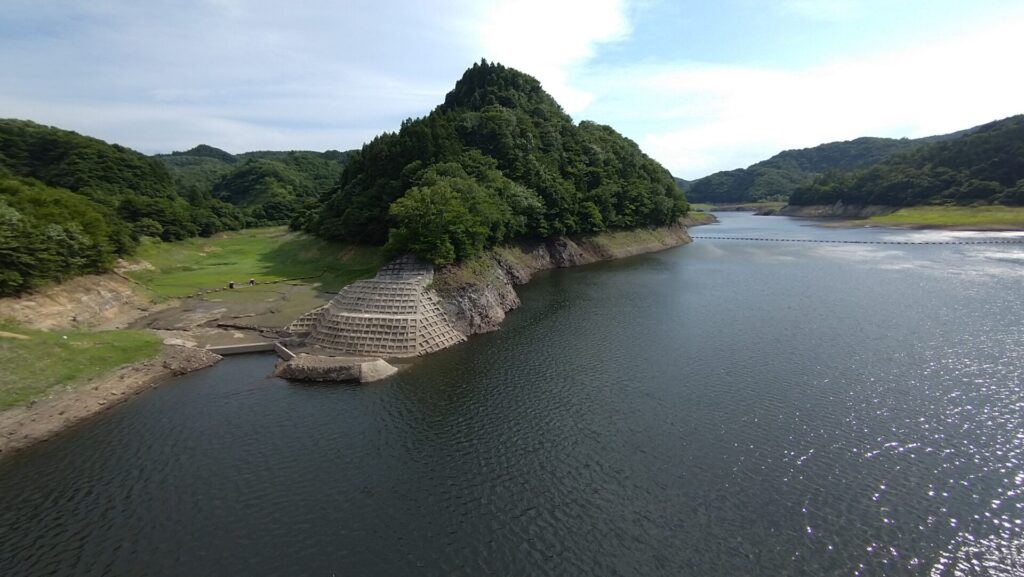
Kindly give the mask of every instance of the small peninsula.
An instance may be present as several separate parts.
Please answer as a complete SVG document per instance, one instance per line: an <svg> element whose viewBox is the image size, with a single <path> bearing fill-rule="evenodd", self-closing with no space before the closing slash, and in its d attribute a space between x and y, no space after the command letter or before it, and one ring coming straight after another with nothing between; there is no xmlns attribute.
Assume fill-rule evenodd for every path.
<svg viewBox="0 0 1024 577"><path fill-rule="evenodd" d="M0 343L12 356L49 343L54 330L95 347L120 346L109 334L143 342L135 356L72 378L55 377L0 413L1 455L45 438L171 376L208 366L220 359L205 348L293 339L290 323L355 281L373 277L381 266L402 254L412 255L432 271L429 282L418 288L448 331L428 352L498 328L506 313L520 304L514 288L541 269L573 266L660 250L690 242L687 227L714 221L710 215L690 212L686 198L668 171L612 128L587 121L574 122L532 76L483 60L469 68L440 105L424 118L405 121L397 132L382 134L357 151L231 153L203 144L184 152L150 157L76 133L16 120L0 121L5 156L0 157L0 212L19 227L0 287L0 319L6 319ZM48 226L80 240L56 259L40 258L43 238L31 234ZM333 375L389 374L373 360L390 356L385 349L349 366L329 365ZM39 209L46 204L66 206L61 214ZM303 372L325 366L306 357ZM236 291L225 286L232 279L239 281Z"/></svg>

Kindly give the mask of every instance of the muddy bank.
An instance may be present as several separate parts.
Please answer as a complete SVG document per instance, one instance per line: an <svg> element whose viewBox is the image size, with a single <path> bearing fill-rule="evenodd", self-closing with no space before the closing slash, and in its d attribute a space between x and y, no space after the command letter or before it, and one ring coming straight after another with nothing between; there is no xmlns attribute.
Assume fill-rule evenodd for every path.
<svg viewBox="0 0 1024 577"><path fill-rule="evenodd" d="M161 307L153 303L143 288L117 273L75 277L60 284L42 289L25 295L0 299L0 317L31 328L46 330L69 328L94 328L99 330L122 328Z"/></svg>
<svg viewBox="0 0 1024 577"><path fill-rule="evenodd" d="M47 440L60 432L118 404L138 393L153 387L168 379L213 365L222 358L205 350L182 346L164 345L160 355L147 361L123 367L86 383L69 388L55 390L45 397L23 406L16 407L0 412L0 460L20 450L39 442Z"/></svg>
<svg viewBox="0 0 1024 577"><path fill-rule="evenodd" d="M851 205L845 204L840 201L832 205L808 205L804 206L788 205L773 213L782 216L821 218L865 219L870 217L887 215L897 211L899 207L880 205Z"/></svg>
<svg viewBox="0 0 1024 577"><path fill-rule="evenodd" d="M577 266L663 250L692 242L687 227L714 222L714 216L704 213L692 213L677 224L665 227L611 232L593 236L572 238L561 237L541 242L521 242L510 246L498 247L469 262L446 267L437 272L432 286L440 295L444 311L456 329L467 336L497 330L507 313L521 305L513 286L527 283L534 273L541 270Z"/></svg>
<svg viewBox="0 0 1024 577"><path fill-rule="evenodd" d="M778 210L785 206L785 203L779 202L763 202L759 203L746 203L724 204L712 204L710 208L703 209L707 212L773 212Z"/></svg>

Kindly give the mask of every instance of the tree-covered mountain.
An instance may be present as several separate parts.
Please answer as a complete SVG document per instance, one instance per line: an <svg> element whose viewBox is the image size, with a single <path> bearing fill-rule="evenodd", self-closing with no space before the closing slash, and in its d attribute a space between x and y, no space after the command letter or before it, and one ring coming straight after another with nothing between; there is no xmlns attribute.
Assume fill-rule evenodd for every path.
<svg viewBox="0 0 1024 577"><path fill-rule="evenodd" d="M910 151L930 143L952 139L964 133L959 133L916 139L899 139L864 137L848 141L828 143L809 148L784 151L766 160L754 164L747 168L718 172L692 182L686 190L689 201L715 203L771 201L785 201L793 191L829 171L845 171L872 166L898 153Z"/></svg>
<svg viewBox="0 0 1024 577"><path fill-rule="evenodd" d="M168 155L156 155L152 157L164 165L172 178L175 189L181 197L189 199L207 197L212 198L213 186L236 166L238 159L225 151L206 145L199 145L187 151L181 152L174 152Z"/></svg>
<svg viewBox="0 0 1024 577"><path fill-rule="evenodd" d="M687 210L686 200L669 173L631 142L609 127L586 121L575 124L536 79L513 69L483 61L468 69L442 103L424 118L405 120L397 133L383 133L353 155L337 186L331 190L320 213L307 227L321 237L387 244L393 251L410 251L438 264L469 257L496 243L523 236L541 237L672 223Z"/></svg>
<svg viewBox="0 0 1024 577"><path fill-rule="evenodd" d="M926 204L954 204L995 203L1011 205L1024 205L1024 115L1019 115L974 128L958 138L944 141L931 141L910 151L895 155L871 167L859 170L830 172L797 189L790 197L790 203L800 205L845 203L902 206Z"/></svg>
<svg viewBox="0 0 1024 577"><path fill-rule="evenodd" d="M170 241L242 226L241 215L235 207L209 197L185 200L177 194L169 173L161 163L129 149L67 131L22 120L6 119L0 121L0 295L14 294L46 282L59 280L78 274L106 270L117 257L132 253L142 234Z"/></svg>
<svg viewBox="0 0 1024 577"><path fill-rule="evenodd" d="M336 183L351 153L335 151L319 152L297 151L259 151L234 155L208 145L199 145L187 151L155 156L171 172L176 190L185 198L211 197L241 208L246 226L263 226L289 223L294 220L300 224L306 222L318 208L322 195Z"/></svg>

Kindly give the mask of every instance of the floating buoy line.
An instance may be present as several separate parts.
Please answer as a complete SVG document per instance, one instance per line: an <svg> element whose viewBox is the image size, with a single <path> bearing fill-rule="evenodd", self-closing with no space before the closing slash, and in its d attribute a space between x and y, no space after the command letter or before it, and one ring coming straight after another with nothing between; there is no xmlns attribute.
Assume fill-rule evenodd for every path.
<svg viewBox="0 0 1024 577"><path fill-rule="evenodd" d="M883 241L849 240L801 239L758 237L716 236L692 235L691 238L703 240L725 240L771 242L806 243L837 244L882 245L985 245L1008 244L1024 244L1024 237L1009 239L990 239L955 241Z"/></svg>

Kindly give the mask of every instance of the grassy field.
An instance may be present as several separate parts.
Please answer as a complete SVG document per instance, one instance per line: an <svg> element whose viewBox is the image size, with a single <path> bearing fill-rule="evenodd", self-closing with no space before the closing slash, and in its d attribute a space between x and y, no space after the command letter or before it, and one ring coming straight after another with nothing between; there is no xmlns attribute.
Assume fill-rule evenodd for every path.
<svg viewBox="0 0 1024 577"><path fill-rule="evenodd" d="M160 350L160 339L150 332L125 330L94 332L71 330L45 332L23 328L15 325L0 323L0 382L0 410L23 404L42 396L55 387L62 385L76 386L125 364L136 362L156 356Z"/></svg>
<svg viewBox="0 0 1024 577"><path fill-rule="evenodd" d="M889 215L872 217L868 222L886 225L903 225L927 227L953 227L999 229L1024 229L1024 207L985 206L981 207L919 206L901 209Z"/></svg>
<svg viewBox="0 0 1024 577"><path fill-rule="evenodd" d="M320 240L304 234L291 232L283 226L218 234L210 238L199 238L173 243L147 242L139 250L138 257L152 265L155 269L134 271L127 274L161 297L181 297L200 290L224 287L230 280L242 285L252 278L261 282L324 274L321 278L307 281L321 291L336 291L355 280L372 277L385 260L379 247L354 246Z"/></svg>

